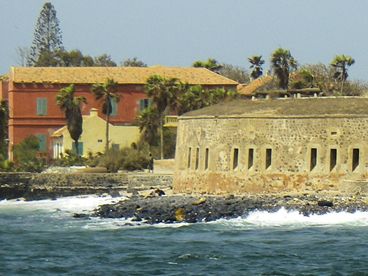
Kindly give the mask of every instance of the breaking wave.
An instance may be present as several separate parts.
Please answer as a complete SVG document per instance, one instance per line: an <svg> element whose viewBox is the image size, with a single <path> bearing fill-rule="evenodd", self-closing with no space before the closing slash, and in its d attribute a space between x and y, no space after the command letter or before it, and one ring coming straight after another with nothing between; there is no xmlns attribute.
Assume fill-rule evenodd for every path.
<svg viewBox="0 0 368 276"><path fill-rule="evenodd" d="M124 199L127 197L112 197L108 195L104 196L92 195L86 195L82 196L75 196L58 198L54 200L49 199L45 200L26 201L24 200L4 200L0 201L0 211L23 211L30 212L37 211L50 212L59 211L69 213L90 212L97 208L100 205L118 202L119 201Z"/></svg>

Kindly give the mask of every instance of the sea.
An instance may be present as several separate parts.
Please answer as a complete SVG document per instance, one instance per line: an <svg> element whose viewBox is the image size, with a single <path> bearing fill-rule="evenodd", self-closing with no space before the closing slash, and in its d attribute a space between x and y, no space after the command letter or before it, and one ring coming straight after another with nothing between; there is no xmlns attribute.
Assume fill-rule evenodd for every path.
<svg viewBox="0 0 368 276"><path fill-rule="evenodd" d="M219 275L223 276L232 275L368 275L368 212L348 213L344 212L305 216L295 211L280 210L272 213L261 211L255 211L246 216L234 219L192 224L184 223L148 225L123 219L73 218L74 213L89 213L100 204L115 202L122 199L90 195L61 198L54 200L26 201L6 200L0 201L0 275Z"/></svg>

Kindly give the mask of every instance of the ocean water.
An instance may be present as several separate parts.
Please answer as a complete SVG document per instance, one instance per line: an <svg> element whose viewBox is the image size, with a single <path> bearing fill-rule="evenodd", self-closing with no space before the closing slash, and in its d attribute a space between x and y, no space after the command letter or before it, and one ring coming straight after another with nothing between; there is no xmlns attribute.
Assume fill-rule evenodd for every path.
<svg viewBox="0 0 368 276"><path fill-rule="evenodd" d="M288 212L282 209L275 213L256 211L246 217L229 220L223 220L207 223L190 224L182 223L177 224L139 225L128 220L98 219L76 219L71 216L76 212L89 212L98 205L119 200L111 197L84 196L28 202L16 201L0 201L0 275L196 275L368 275L368 213L362 212L351 214L342 212L305 217L297 212Z"/></svg>

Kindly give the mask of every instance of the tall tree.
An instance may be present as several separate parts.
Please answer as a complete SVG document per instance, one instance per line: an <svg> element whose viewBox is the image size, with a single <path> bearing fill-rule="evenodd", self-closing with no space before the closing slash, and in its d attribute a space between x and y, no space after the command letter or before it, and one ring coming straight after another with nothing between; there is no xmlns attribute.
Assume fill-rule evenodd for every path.
<svg viewBox="0 0 368 276"><path fill-rule="evenodd" d="M218 63L218 61L216 59L210 58L206 61L196 61L191 65L194 67L203 67L208 69L214 72L218 73L222 67L222 65Z"/></svg>
<svg viewBox="0 0 368 276"><path fill-rule="evenodd" d="M7 156L7 152L8 148L7 149L8 142L7 137L8 139L8 106L6 101L1 101L0 104L0 156L5 157Z"/></svg>
<svg viewBox="0 0 368 276"><path fill-rule="evenodd" d="M262 57L260 54L259 56L255 55L250 57L249 56L248 60L250 63L251 64L249 68L252 69L251 74L250 74L253 80L259 78L263 73L263 69L262 67L265 62L262 58Z"/></svg>
<svg viewBox="0 0 368 276"><path fill-rule="evenodd" d="M277 48L273 53L271 57L271 64L275 74L277 76L279 83L279 87L282 89L286 89L288 88L289 80L289 76L290 72L291 72L297 68L297 63L293 56L291 54L289 50L281 48Z"/></svg>
<svg viewBox="0 0 368 276"><path fill-rule="evenodd" d="M249 73L244 68L230 64L224 64L220 65L223 66L219 69L218 74L219 74L233 80L238 82L239 83L248 83L250 78L249 77Z"/></svg>
<svg viewBox="0 0 368 276"><path fill-rule="evenodd" d="M53 60L53 54L57 51L63 49L62 39L62 35L61 30L59 26L59 21L56 15L56 11L53 6L50 2L46 2L43 6L37 21L34 33L34 37L27 63L28 66L54 66Z"/></svg>
<svg viewBox="0 0 368 276"><path fill-rule="evenodd" d="M62 111L64 111L67 122L67 128L69 132L71 137L75 143L76 153L79 154L79 146L78 141L83 131L83 120L81 110L81 105L86 102L86 98L82 96L75 96L75 88L73 84L60 90L56 98L56 101Z"/></svg>
<svg viewBox="0 0 368 276"><path fill-rule="evenodd" d="M146 65L144 62L140 60L136 57L132 58L129 58L125 60L122 62L122 66L129 67L147 67L147 63Z"/></svg>
<svg viewBox="0 0 368 276"><path fill-rule="evenodd" d="M158 75L154 75L149 77L146 83L145 88L147 95L152 98L154 112L157 112L159 118L160 126L160 145L161 159L165 158L164 157L164 149L163 132L164 118L170 109L171 107L175 109L177 97L182 89L182 83L178 79L174 78L167 79L162 77Z"/></svg>
<svg viewBox="0 0 368 276"><path fill-rule="evenodd" d="M118 88L118 83L116 82L112 79L107 79L105 83L99 84L94 84L92 87L92 92L95 96L96 100L101 100L103 106L102 111L106 116L106 125L105 140L106 138L105 147L105 152L107 152L109 148L109 132L110 116L112 112L112 102L113 100L117 102L119 102L120 98L120 96L116 93Z"/></svg>
<svg viewBox="0 0 368 276"><path fill-rule="evenodd" d="M335 79L341 82L341 93L343 93L344 82L345 82L348 77L348 67L349 67L355 63L355 61L351 56L345 55L337 55L333 60L331 63L331 66L334 67L335 71L334 76Z"/></svg>
<svg viewBox="0 0 368 276"><path fill-rule="evenodd" d="M103 54L94 58L94 66L105 67L114 67L118 65L112 60L112 59L110 55L106 54Z"/></svg>

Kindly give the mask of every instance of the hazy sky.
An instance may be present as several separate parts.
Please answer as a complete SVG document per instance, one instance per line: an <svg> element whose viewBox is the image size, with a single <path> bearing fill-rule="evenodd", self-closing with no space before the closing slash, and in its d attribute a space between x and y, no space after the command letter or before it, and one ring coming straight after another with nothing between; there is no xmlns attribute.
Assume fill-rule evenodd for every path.
<svg viewBox="0 0 368 276"><path fill-rule="evenodd" d="M256 54L262 54L267 61L273 50L279 47L288 48L299 63L329 63L337 53L350 55L357 61L350 69L351 78L368 81L368 0L362 0L251 0L129 0L53 0L63 34L64 47L69 50L77 48L85 54L93 55L108 54L118 63L127 58L136 56L149 65L190 66L193 61L212 57L221 62L248 67L247 57ZM0 74L6 73L10 66L19 65L16 47L29 47L32 43L34 27L44 0L0 0L0 31L1 35L0 52Z"/></svg>

